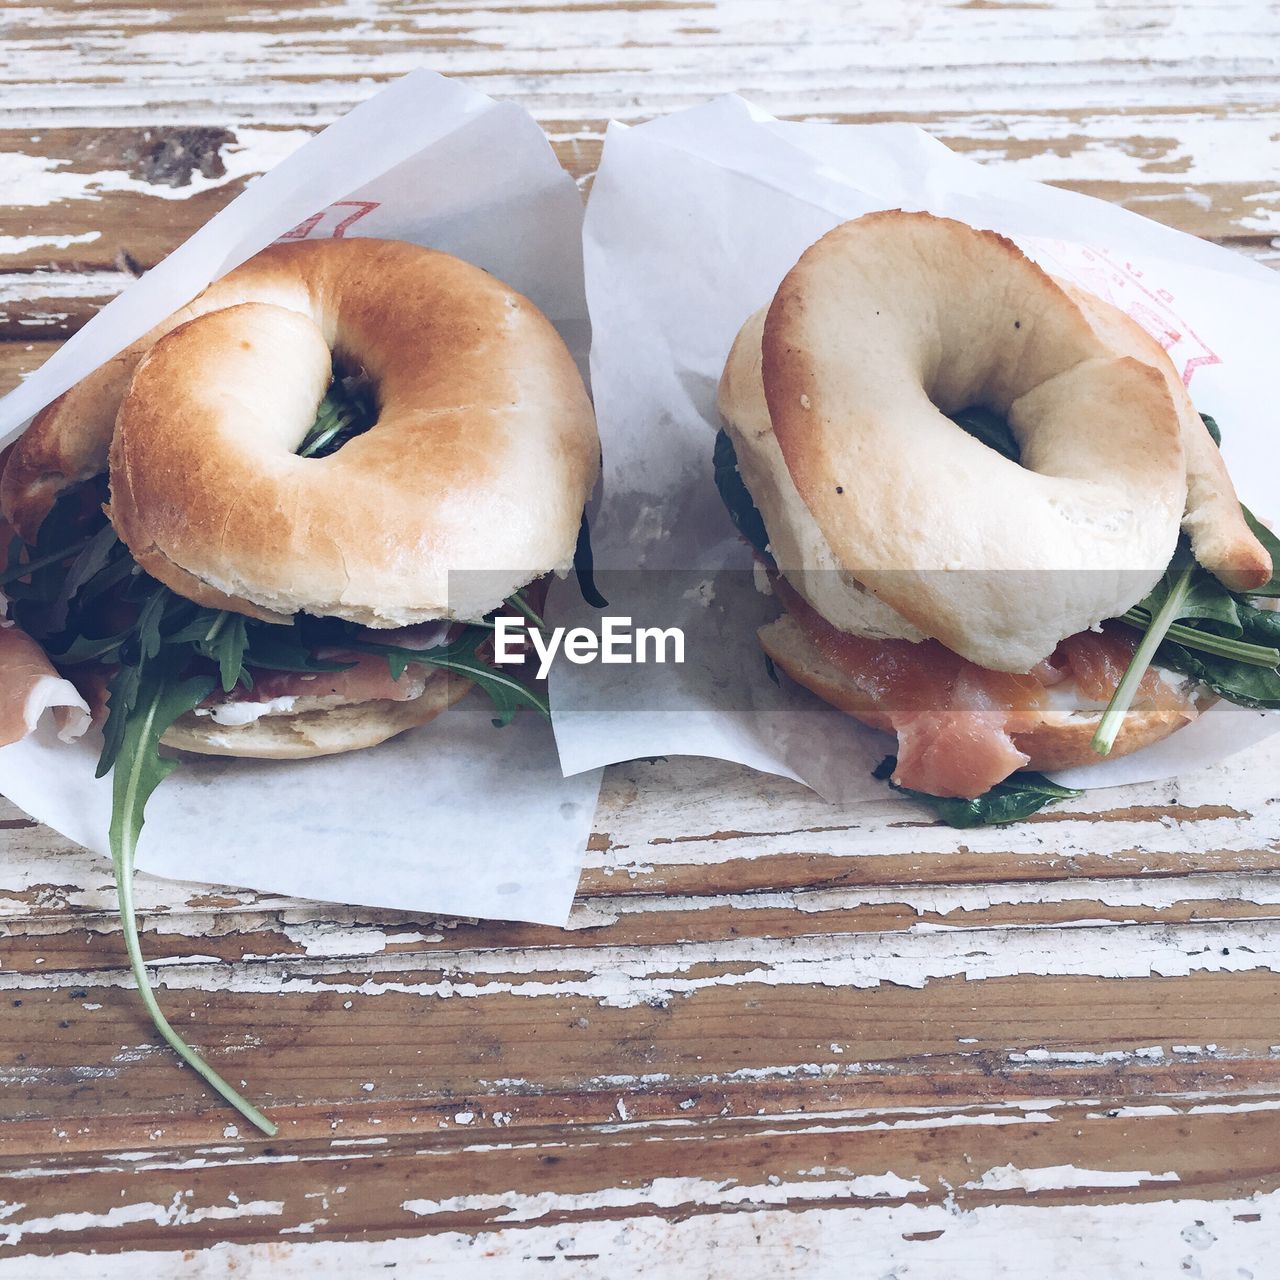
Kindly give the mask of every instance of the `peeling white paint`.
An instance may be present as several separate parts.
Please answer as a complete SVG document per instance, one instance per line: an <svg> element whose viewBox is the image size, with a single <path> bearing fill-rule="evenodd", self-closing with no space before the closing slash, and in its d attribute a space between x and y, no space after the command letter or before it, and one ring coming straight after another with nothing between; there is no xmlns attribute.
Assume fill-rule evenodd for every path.
<svg viewBox="0 0 1280 1280"><path fill-rule="evenodd" d="M233 967L203 959L190 967L175 959L156 974L161 987L280 994L358 994L363 997L400 993L467 1000L503 996L534 998L575 996L617 1009L659 1003L705 990L753 986L785 987L813 985L870 988L886 983L917 988L944 977L976 981L1016 975L1127 977L1180 976L1202 972L1280 971L1280 930L1270 921L1242 920L1224 924L1092 926L1032 930L995 928L784 938L733 938L667 946L540 948L433 954L430 966L455 973L456 977L421 976L423 957L400 953L384 954L377 978L358 978L318 960L307 975L270 963ZM81 972L0 973L0 991L131 986L126 970ZM135 1051L127 1050L114 1060L126 1062Z"/></svg>
<svg viewBox="0 0 1280 1280"><path fill-rule="evenodd" d="M1007 1165L989 1169L979 1179L964 1183L966 1189L998 1192L1013 1191L1041 1192L1088 1188L1092 1189L1137 1187L1152 1183L1181 1181L1179 1175L1173 1171L1164 1172L1084 1169L1069 1165L1022 1169Z"/></svg>
<svg viewBox="0 0 1280 1280"><path fill-rule="evenodd" d="M0 1245L13 1248L27 1237L88 1230L106 1230L149 1222L161 1228L202 1222L280 1216L285 1210L282 1202L257 1200L238 1204L189 1206L186 1195L178 1192L169 1204L149 1202L117 1205L104 1212L71 1212L27 1219L5 1216L0 1222ZM0 1204L0 1211L8 1207Z"/></svg>
<svg viewBox="0 0 1280 1280"><path fill-rule="evenodd" d="M741 1185L732 1181L714 1181L697 1178L658 1178L637 1187L611 1187L592 1192L527 1194L516 1192L463 1195L436 1200L409 1199L400 1208L419 1218L466 1212L490 1213L496 1223L532 1222L549 1214L577 1213L642 1206L671 1209L708 1204L784 1205L837 1198L870 1199L904 1199L930 1191L919 1179L901 1177L891 1172L880 1175L860 1175L844 1181L822 1180Z"/></svg>
<svg viewBox="0 0 1280 1280"><path fill-rule="evenodd" d="M19 236L0 235L0 255L19 255L37 248L48 248L64 250L74 245L90 244L100 239L102 234L99 230L78 234L54 234Z"/></svg>
<svg viewBox="0 0 1280 1280"><path fill-rule="evenodd" d="M215 177L205 177L197 168L184 185L177 186L147 181L122 170L109 169L88 173L72 168L67 161L48 156L14 151L0 152L0 198L6 204L19 207L53 206L66 201L100 200L107 196L123 194L144 195L171 201L184 201L190 197L266 171L304 144L313 134L307 129L238 128L234 141L221 148L219 153L225 172Z"/></svg>
<svg viewBox="0 0 1280 1280"><path fill-rule="evenodd" d="M1029 1049L1024 1052L1012 1052L1008 1054L1009 1061L1017 1063L1045 1063L1079 1065L1108 1065L1138 1060L1159 1061L1165 1056L1161 1046L1147 1046L1129 1050L1087 1051L1053 1051L1040 1048Z"/></svg>
<svg viewBox="0 0 1280 1280"><path fill-rule="evenodd" d="M750 1276L767 1257L777 1274L865 1276L878 1280L936 1276L952 1280L1026 1280L1028 1258L1035 1258L1037 1275L1078 1276L1084 1241L1094 1274L1131 1280L1159 1280L1195 1274L1181 1264L1192 1255L1202 1280L1265 1280L1280 1249L1280 1191L1248 1198L1054 1206L991 1205L964 1212L947 1205L842 1206L837 1208L749 1209L699 1213L672 1221L660 1216L609 1216L544 1226L506 1225L487 1229L481 1236L455 1230L386 1240L324 1241L254 1245L217 1244L200 1255L159 1251L25 1257L0 1266L0 1277L18 1280L135 1280L139 1274L180 1274L211 1279L233 1271L240 1280L309 1280L316 1276L365 1273L375 1268L413 1275L430 1268L471 1275L482 1249L486 1280L527 1280L534 1257L537 1274L555 1280L586 1276L593 1280L706 1280L709 1256L723 1274ZM1183 1233L1190 1231L1202 1248L1191 1244Z"/></svg>

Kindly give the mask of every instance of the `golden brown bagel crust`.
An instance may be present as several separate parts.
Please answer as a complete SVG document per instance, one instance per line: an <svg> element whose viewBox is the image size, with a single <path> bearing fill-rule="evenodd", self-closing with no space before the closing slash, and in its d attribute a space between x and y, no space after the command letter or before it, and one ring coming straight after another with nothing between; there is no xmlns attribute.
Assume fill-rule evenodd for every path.
<svg viewBox="0 0 1280 1280"><path fill-rule="evenodd" d="M870 727L892 733L891 723L852 681L824 657L793 618L785 614L758 630L759 642L772 661L790 677L828 703ZM1055 771L1099 762L1099 758L1090 745L1102 712L1073 714L1047 710L1042 723L1031 730L1011 734L1015 747L1029 758L1025 770ZM1148 703L1131 706L1109 757L1128 755L1165 738L1190 721L1172 708L1161 710ZM1196 712L1206 709L1216 700L1207 695L1195 699L1192 704Z"/></svg>
<svg viewBox="0 0 1280 1280"><path fill-rule="evenodd" d="M1134 357L1115 357L1066 293L1004 237L932 215L889 211L841 225L810 246L783 280L767 313L762 335L762 378L771 424L796 489L840 565L915 626L982 667L1024 672L1050 653L1060 639L1125 611L1148 591L1170 562L1186 497L1186 472L1178 417L1162 374ZM980 404L1006 415L1023 451L1021 468L979 443L944 416Z"/></svg>
<svg viewBox="0 0 1280 1280"><path fill-rule="evenodd" d="M44 408L13 446L0 477L0 514L10 521L27 542L32 543L44 518L60 493L107 470L109 449L117 412L139 361L162 336L199 315L244 301L244 273L262 254L211 285ZM260 278L254 281L256 298L303 310L309 300L297 279L281 272L273 279L274 291Z"/></svg>
<svg viewBox="0 0 1280 1280"><path fill-rule="evenodd" d="M188 753L266 759L303 759L367 748L428 722L462 698L473 687L472 682L455 676L438 674L429 679L421 696L407 701L377 700L291 714L269 715L243 726L222 726L210 717L189 713L178 720L162 737L162 744Z"/></svg>
<svg viewBox="0 0 1280 1280"><path fill-rule="evenodd" d="M1186 458L1188 495L1182 525L1190 539L1196 560L1221 579L1230 590L1245 592L1265 585L1272 573L1271 557L1245 522L1237 493L1221 455L1166 351L1156 339L1127 314L1085 290L1060 279L1059 284L1079 306L1096 333L1115 354L1133 356L1156 368L1165 379L1178 414Z"/></svg>
<svg viewBox="0 0 1280 1280"><path fill-rule="evenodd" d="M234 271L40 416L21 440L0 484L0 500L30 532L60 489L101 469L105 442L110 441L113 522L139 562L155 576L194 600L262 617L284 618L299 610L390 628L438 617L477 618L534 576L571 563L581 513L598 470L598 444L591 407L574 363L558 334L536 307L485 272L446 254L399 242L359 239L274 246ZM375 384L380 416L374 427L325 459L300 459L295 455L329 379L331 348L345 364L363 367Z"/></svg>

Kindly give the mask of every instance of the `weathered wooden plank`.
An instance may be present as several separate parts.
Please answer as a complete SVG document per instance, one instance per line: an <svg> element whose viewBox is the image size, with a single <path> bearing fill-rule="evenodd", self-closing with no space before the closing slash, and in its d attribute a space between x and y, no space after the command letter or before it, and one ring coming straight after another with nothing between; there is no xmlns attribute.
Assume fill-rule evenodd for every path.
<svg viewBox="0 0 1280 1280"><path fill-rule="evenodd" d="M914 6L801 2L779 14L763 3L623 6L522 4L407 7L382 3L311 3L273 12L222 5L217 10L34 3L9 8L0 82L12 86L0 108L0 256L7 269L55 268L74 277L0 287L5 332L69 331L124 280L114 266L122 249L149 266L314 130L397 74L425 62L525 104L545 124L569 170L583 177L594 170L605 120L637 119L741 88L778 113L798 118L916 121L962 152L1122 203L1197 234L1262 240L1280 230L1280 146L1270 71L1280 43L1273 14L1246 3L1183 7L1176 17L1144 7L935 5L924 23Z"/></svg>
<svg viewBox="0 0 1280 1280"><path fill-rule="evenodd" d="M742 1274L763 1248L880 1262L876 1276L924 1266L994 1280L1038 1238L1077 1238L1042 1269L1073 1274L1082 1240L1165 1271L1262 1275L1280 1243L1280 813L1272 791L1280 743L1193 778L1087 797L1006 832L944 833L898 797L840 813L791 785L704 760L631 764L609 771L572 933L295 902L274 895L139 879L139 902L165 1005L284 1125L280 1144L252 1139L160 1049L128 984L107 867L4 806L0 814L0 1272L19 1274L108 1275L116 1249L129 1273L175 1274L214 1241L265 1242L205 1256L277 1278L339 1264L342 1238L361 1239L359 1264L470 1263L478 1247L522 1276L541 1258L616 1276L704 1274L710 1241ZM739 87L779 115L842 120L913 119L965 154L1098 195L1269 260L1280 221L1280 127L1273 78L1280 14L1243 0L1185 6L769 3L392 3L388 0L304 0L279 6L56 2L11 4L0 17L0 334L0 389L10 386L114 294L313 131L400 72L424 62L528 106L585 187L609 117L633 121Z"/></svg>
<svg viewBox="0 0 1280 1280"><path fill-rule="evenodd" d="M1280 1178L1280 1122L1274 1098L1235 1098L1212 1105L1113 1107L1043 1101L1008 1108L879 1108L849 1113L685 1121L676 1130L635 1121L529 1133L459 1122L450 1131L262 1146L230 1140L177 1149L160 1141L136 1151L3 1161L0 1171L6 1214L0 1226L0 1257L75 1248L107 1251L155 1243L199 1249L233 1231L242 1242L300 1233L320 1240L357 1232L371 1240L426 1231L481 1232L513 1223L565 1226L603 1217L656 1217L679 1220L732 1208L801 1208L946 1204L958 1214L996 1204L1134 1203L1177 1194L1210 1202L1272 1192ZM978 1161L971 1154L977 1132L984 1146Z"/></svg>
<svg viewBox="0 0 1280 1280"><path fill-rule="evenodd" d="M309 136L308 129L177 127L59 130L34 135L13 129L0 134L0 335L71 331L130 279L119 263L126 258L142 267L153 265L244 189L247 179L275 163ZM914 120L962 153L1118 203L1191 233L1221 239L1233 237L1263 247L1280 229L1280 149L1266 140L1280 134L1280 116L1260 108L1247 123L1235 117L1214 119L1189 111L1093 118L1082 112L1023 113L1019 118L894 116ZM595 170L603 121L554 122L571 133L557 144L562 161L580 177ZM877 112L832 117L859 122L892 118ZM1257 146L1241 147L1240 129L1256 131Z"/></svg>
<svg viewBox="0 0 1280 1280"><path fill-rule="evenodd" d="M1273 901L1275 872L1280 871L1280 813L1271 782L1280 763L1280 734L1198 776L1092 793L1012 827L957 833L931 822L909 802L892 795L841 811L794 784L714 761L632 762L608 771L582 889L583 921L628 930L647 913L674 910L674 898L746 920L767 908L813 914L863 911L882 919L894 904L944 920L997 910L1090 911L1133 918L1135 909L1197 911L1185 903L1223 902L1235 893L1261 908ZM113 928L115 904L108 866L6 806L0 813L8 846L0 868L0 918L35 932ZM236 908L241 928L273 927L270 922L369 920L392 929L413 919L401 914L306 908L271 895L172 885L140 878L139 907L203 932L209 915ZM522 938L559 935L525 929Z"/></svg>
<svg viewBox="0 0 1280 1280"><path fill-rule="evenodd" d="M760 1194L768 1203L710 1208L688 1216L624 1216L604 1193L596 1197L594 1216L563 1225L541 1226L512 1218L478 1236L456 1231L388 1239L315 1240L293 1233L260 1245L221 1241L207 1256L166 1248L162 1236L153 1248L115 1253L70 1253L0 1262L0 1275L28 1280L133 1280L138 1275L188 1276L194 1264L244 1280L287 1280L397 1268L403 1273L448 1269L465 1274L480 1267L496 1280L521 1280L530 1274L571 1275L603 1280L708 1280L708 1275L749 1276L799 1265L810 1275L848 1275L853 1264L868 1276L937 1275L952 1280L1026 1280L1030 1258L1037 1274L1077 1275L1085 1260L1118 1276L1175 1276L1181 1274L1237 1280L1267 1275L1280 1246L1280 1200L1275 1193L1219 1201L1170 1194L1170 1199L1054 1206L992 1204L961 1211L947 1204L820 1208L785 1205L781 1181ZM1074 1176L1070 1171L1036 1169L1010 1172L1036 1182ZM666 1184L641 1184L637 1192L658 1200L669 1190Z"/></svg>
<svg viewBox="0 0 1280 1280"><path fill-rule="evenodd" d="M224 961L204 952L155 970L165 1003L179 1025L191 1025L214 1064L273 1106L293 1137L306 1137L339 1113L345 1125L406 1125L406 1116L426 1114L432 1127L458 1100L516 1123L604 1122L616 1109L653 1119L757 1110L1032 1097L1128 1097L1280 1088L1280 927L1271 921L1022 929L928 929L910 934L825 935L610 947L571 937L563 946L517 949L462 932L453 951ZM157 1128L179 1141L207 1140L228 1118L159 1045L133 995L114 939L101 938L116 964L70 973L51 963L0 975L0 1062L9 1090L0 1096L0 1151L40 1150L52 1132L75 1148L137 1143Z"/></svg>
<svg viewBox="0 0 1280 1280"><path fill-rule="evenodd" d="M801 0L782 8L762 0L717 5L706 0L618 5L523 0L442 6L377 0L303 0L282 11L236 3L201 9L181 4L79 4L56 0L8 6L6 82L23 89L10 108L48 124L51 116L114 106L125 111L171 102L275 124L281 115L322 112L359 98L361 81L381 81L426 62L456 74L483 76L502 94L523 93L543 112L565 103L625 103L633 112L648 95L660 110L698 96L745 87L803 109L830 111L860 100L878 109L889 95L902 98L902 110L970 103L977 109L1004 108L1029 96L1072 102L1155 104L1198 101L1188 89L1214 85L1213 101L1247 102L1270 90L1276 14L1247 0L1157 9L1142 4L1097 6L1089 3L892 5Z"/></svg>
<svg viewBox="0 0 1280 1280"><path fill-rule="evenodd" d="M37 368L57 349L60 341L35 340L31 341L0 341L0 395L15 387L23 376Z"/></svg>

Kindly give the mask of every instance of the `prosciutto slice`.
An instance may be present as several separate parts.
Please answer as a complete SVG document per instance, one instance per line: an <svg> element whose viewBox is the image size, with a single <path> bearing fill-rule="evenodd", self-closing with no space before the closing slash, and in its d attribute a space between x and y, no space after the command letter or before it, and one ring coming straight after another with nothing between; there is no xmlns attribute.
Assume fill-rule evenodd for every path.
<svg viewBox="0 0 1280 1280"><path fill-rule="evenodd" d="M70 681L60 676L41 647L22 630L12 625L0 625L0 746L11 745L33 732L46 712L52 712L58 735L64 741L72 741L87 730L92 720L89 705Z"/></svg>

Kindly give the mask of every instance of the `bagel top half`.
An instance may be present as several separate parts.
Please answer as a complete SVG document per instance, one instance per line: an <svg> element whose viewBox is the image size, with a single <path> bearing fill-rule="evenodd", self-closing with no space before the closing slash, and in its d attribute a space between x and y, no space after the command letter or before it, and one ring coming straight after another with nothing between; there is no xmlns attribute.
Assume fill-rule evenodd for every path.
<svg viewBox="0 0 1280 1280"><path fill-rule="evenodd" d="M598 472L599 448L592 408L573 360L555 329L532 303L481 269L441 252L398 241L350 239L272 246L233 271L41 412L15 446L0 480L0 510L29 539L62 490L109 469L111 520L144 570L191 600L271 620L285 620L298 611L391 628L437 618L477 619L536 576L571 564L582 511ZM327 457L296 456L333 376L335 360L370 377L377 406L377 422Z"/></svg>
<svg viewBox="0 0 1280 1280"><path fill-rule="evenodd" d="M767 306L747 321L735 340L720 384L719 406L746 484L761 511L777 566L824 618L851 633L889 639L936 639L982 667L1027 672L1064 638L1122 614L1147 593L1168 567L1184 519L1198 558L1232 586L1256 585L1270 576L1270 559L1245 524L1221 460L1162 349L1123 314L1052 279L1003 236L930 215L889 210L840 225L806 250ZM979 405L1005 416L1022 452L1019 466L958 428L948 415Z"/></svg>

